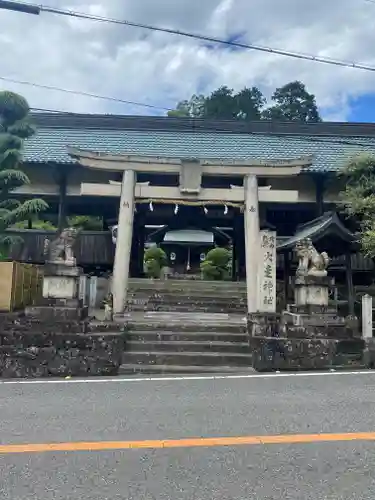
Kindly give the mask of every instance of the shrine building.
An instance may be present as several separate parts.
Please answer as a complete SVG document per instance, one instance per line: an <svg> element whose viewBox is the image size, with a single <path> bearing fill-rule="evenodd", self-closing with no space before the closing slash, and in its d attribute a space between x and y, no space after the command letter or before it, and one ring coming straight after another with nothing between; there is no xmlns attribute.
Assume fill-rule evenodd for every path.
<svg viewBox="0 0 375 500"><path fill-rule="evenodd" d="M166 252L171 266L180 275L198 272L200 262L208 250L216 245L229 247L233 250L232 280L246 279L249 312L258 310L257 281L260 241L264 231L274 234L278 253L274 279L282 277L287 288L286 272L293 264L291 254L294 243L303 237L311 237L315 245L335 257L334 266L338 281L352 288L355 281L368 282L373 263L359 254L351 228L336 212L340 191L345 187L337 174L350 158L360 153L375 151L375 125L346 123L294 123L225 121L187 118L38 113L33 115L38 133L25 143L23 168L32 182L18 190L17 197L41 196L49 203L49 211L42 216L62 229L71 215L87 215L101 217L105 226L103 231L82 233L77 256L79 265L87 269L113 269L114 307L116 313L121 313L126 296L126 284L129 276L143 276L143 249L149 244L160 244ZM30 229L23 231L24 244L15 258L28 262L41 262L42 232L32 228L30 222Z"/></svg>

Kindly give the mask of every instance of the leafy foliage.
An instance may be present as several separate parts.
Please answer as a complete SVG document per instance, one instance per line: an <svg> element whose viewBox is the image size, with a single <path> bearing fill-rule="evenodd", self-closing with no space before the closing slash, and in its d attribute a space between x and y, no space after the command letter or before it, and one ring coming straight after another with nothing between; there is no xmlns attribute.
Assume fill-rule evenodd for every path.
<svg viewBox="0 0 375 500"><path fill-rule="evenodd" d="M272 97L272 101L276 104L263 111L263 118L275 121L319 122L322 121L319 113L314 95L307 92L305 85L302 82L297 81L286 84L282 87L276 89Z"/></svg>
<svg viewBox="0 0 375 500"><path fill-rule="evenodd" d="M149 248L145 251L144 256L145 272L148 277L153 278L160 278L162 268L166 266L168 262L166 254L160 247L155 246Z"/></svg>
<svg viewBox="0 0 375 500"><path fill-rule="evenodd" d="M30 183L28 176L21 169L23 141L33 135L35 130L29 120L29 107L27 102L21 95L6 91L0 91L0 98L0 252L5 255L9 247L14 241L14 237L7 234L5 230L18 223L36 215L48 208L44 200L35 198L21 202L11 197L11 193L17 188Z"/></svg>
<svg viewBox="0 0 375 500"><path fill-rule="evenodd" d="M32 221L32 229L48 231L57 231L57 227L49 221L48 221L36 219ZM29 225L29 223L26 219L26 221L21 221L16 223L13 227L19 229L28 229Z"/></svg>
<svg viewBox="0 0 375 500"><path fill-rule="evenodd" d="M228 278L230 268L231 260L231 252L225 248L218 247L213 249L208 252L205 259L201 264L201 269L204 280L223 280Z"/></svg>
<svg viewBox="0 0 375 500"><path fill-rule="evenodd" d="M361 154L351 159L339 175L345 179L345 188L341 193L341 205L348 216L356 221L359 225L360 230L359 237L364 252L371 257L375 257L375 155L367 154Z"/></svg>
<svg viewBox="0 0 375 500"><path fill-rule="evenodd" d="M206 99L204 95L196 95L194 94L190 100L186 100L180 101L177 105L175 110L168 112L168 116L173 117L200 117L204 116L204 111L205 99Z"/></svg>
<svg viewBox="0 0 375 500"><path fill-rule="evenodd" d="M200 95L193 95L190 100L185 100L178 103L175 110L167 112L169 117L177 117L207 118L220 119L237 119L247 121L266 119L270 120L289 121L316 122L321 121L314 95L307 92L305 85L301 82L295 81L276 89L272 97L273 105L267 108L266 98L257 87L245 88L238 92L225 86L220 87L208 96Z"/></svg>
<svg viewBox="0 0 375 500"><path fill-rule="evenodd" d="M90 231L103 231L103 219L100 217L89 216L83 215L73 216L68 218L68 223L69 227L75 227L81 230Z"/></svg>

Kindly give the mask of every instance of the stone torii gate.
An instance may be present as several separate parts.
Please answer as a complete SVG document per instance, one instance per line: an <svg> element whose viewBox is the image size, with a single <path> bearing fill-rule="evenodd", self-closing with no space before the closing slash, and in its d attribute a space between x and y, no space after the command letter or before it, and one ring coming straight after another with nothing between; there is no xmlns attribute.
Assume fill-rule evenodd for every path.
<svg viewBox="0 0 375 500"><path fill-rule="evenodd" d="M258 274L260 242L259 213L259 202L286 203L298 203L298 190L271 190L270 186L258 187L257 177L288 177L298 175L303 167L312 164L312 157L307 157L289 160L240 160L190 159L178 158L99 153L72 148L68 148L69 154L84 167L111 172L122 172L122 182L111 182L107 184L81 183L81 195L116 197L120 197L117 237L112 283L113 303L113 313L118 316L125 313L132 239L134 210L136 201L151 200L157 203L157 199L174 203L190 201L205 203L236 204L244 206L245 253L247 293L247 307L249 313L257 312L259 308L258 301ZM141 173L179 174L180 183L179 187L155 186L145 183L137 183L136 174ZM230 186L230 188L202 188L202 176L241 176L244 180L242 186Z"/></svg>

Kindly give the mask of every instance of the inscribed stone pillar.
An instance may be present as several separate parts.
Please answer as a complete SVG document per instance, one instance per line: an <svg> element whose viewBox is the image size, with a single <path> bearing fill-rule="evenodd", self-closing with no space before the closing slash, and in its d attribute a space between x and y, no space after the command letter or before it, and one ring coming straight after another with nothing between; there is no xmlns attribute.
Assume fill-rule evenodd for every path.
<svg viewBox="0 0 375 500"><path fill-rule="evenodd" d="M134 205L134 195L136 178L134 170L125 170L123 174L121 192L119 211L116 246L114 263L112 284L113 302L113 314L118 315L123 314L125 310L127 293L131 252L133 227Z"/></svg>
<svg viewBox="0 0 375 500"><path fill-rule="evenodd" d="M260 232L260 255L258 271L258 286L259 296L258 309L260 312L275 313L276 311L276 232L274 231L264 230Z"/></svg>
<svg viewBox="0 0 375 500"><path fill-rule="evenodd" d="M371 295L365 294L367 295L362 296L362 336L364 339L373 338L373 301Z"/></svg>
<svg viewBox="0 0 375 500"><path fill-rule="evenodd" d="M260 238L259 217L258 186L257 177L254 175L249 175L244 178L245 205L244 216L245 238L245 253L246 273L247 303L248 313L253 313L258 311L258 272L259 258Z"/></svg>

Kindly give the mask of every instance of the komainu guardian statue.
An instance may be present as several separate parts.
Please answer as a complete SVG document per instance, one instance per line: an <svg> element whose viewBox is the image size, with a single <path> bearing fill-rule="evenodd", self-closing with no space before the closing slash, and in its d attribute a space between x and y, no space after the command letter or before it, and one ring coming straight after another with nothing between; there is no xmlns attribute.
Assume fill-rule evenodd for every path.
<svg viewBox="0 0 375 500"><path fill-rule="evenodd" d="M327 270L330 260L328 254L325 252L319 253L314 247L310 238L305 238L296 244L295 252L299 260L296 276L302 277L303 276L312 276L323 277L327 276Z"/></svg>
<svg viewBox="0 0 375 500"><path fill-rule="evenodd" d="M58 264L68 266L76 266L76 260L74 256L73 250L73 246L76 240L78 233L78 229L69 227L71 228L65 228L54 240L45 239L44 244L44 254L46 258L46 262L54 264Z"/></svg>

